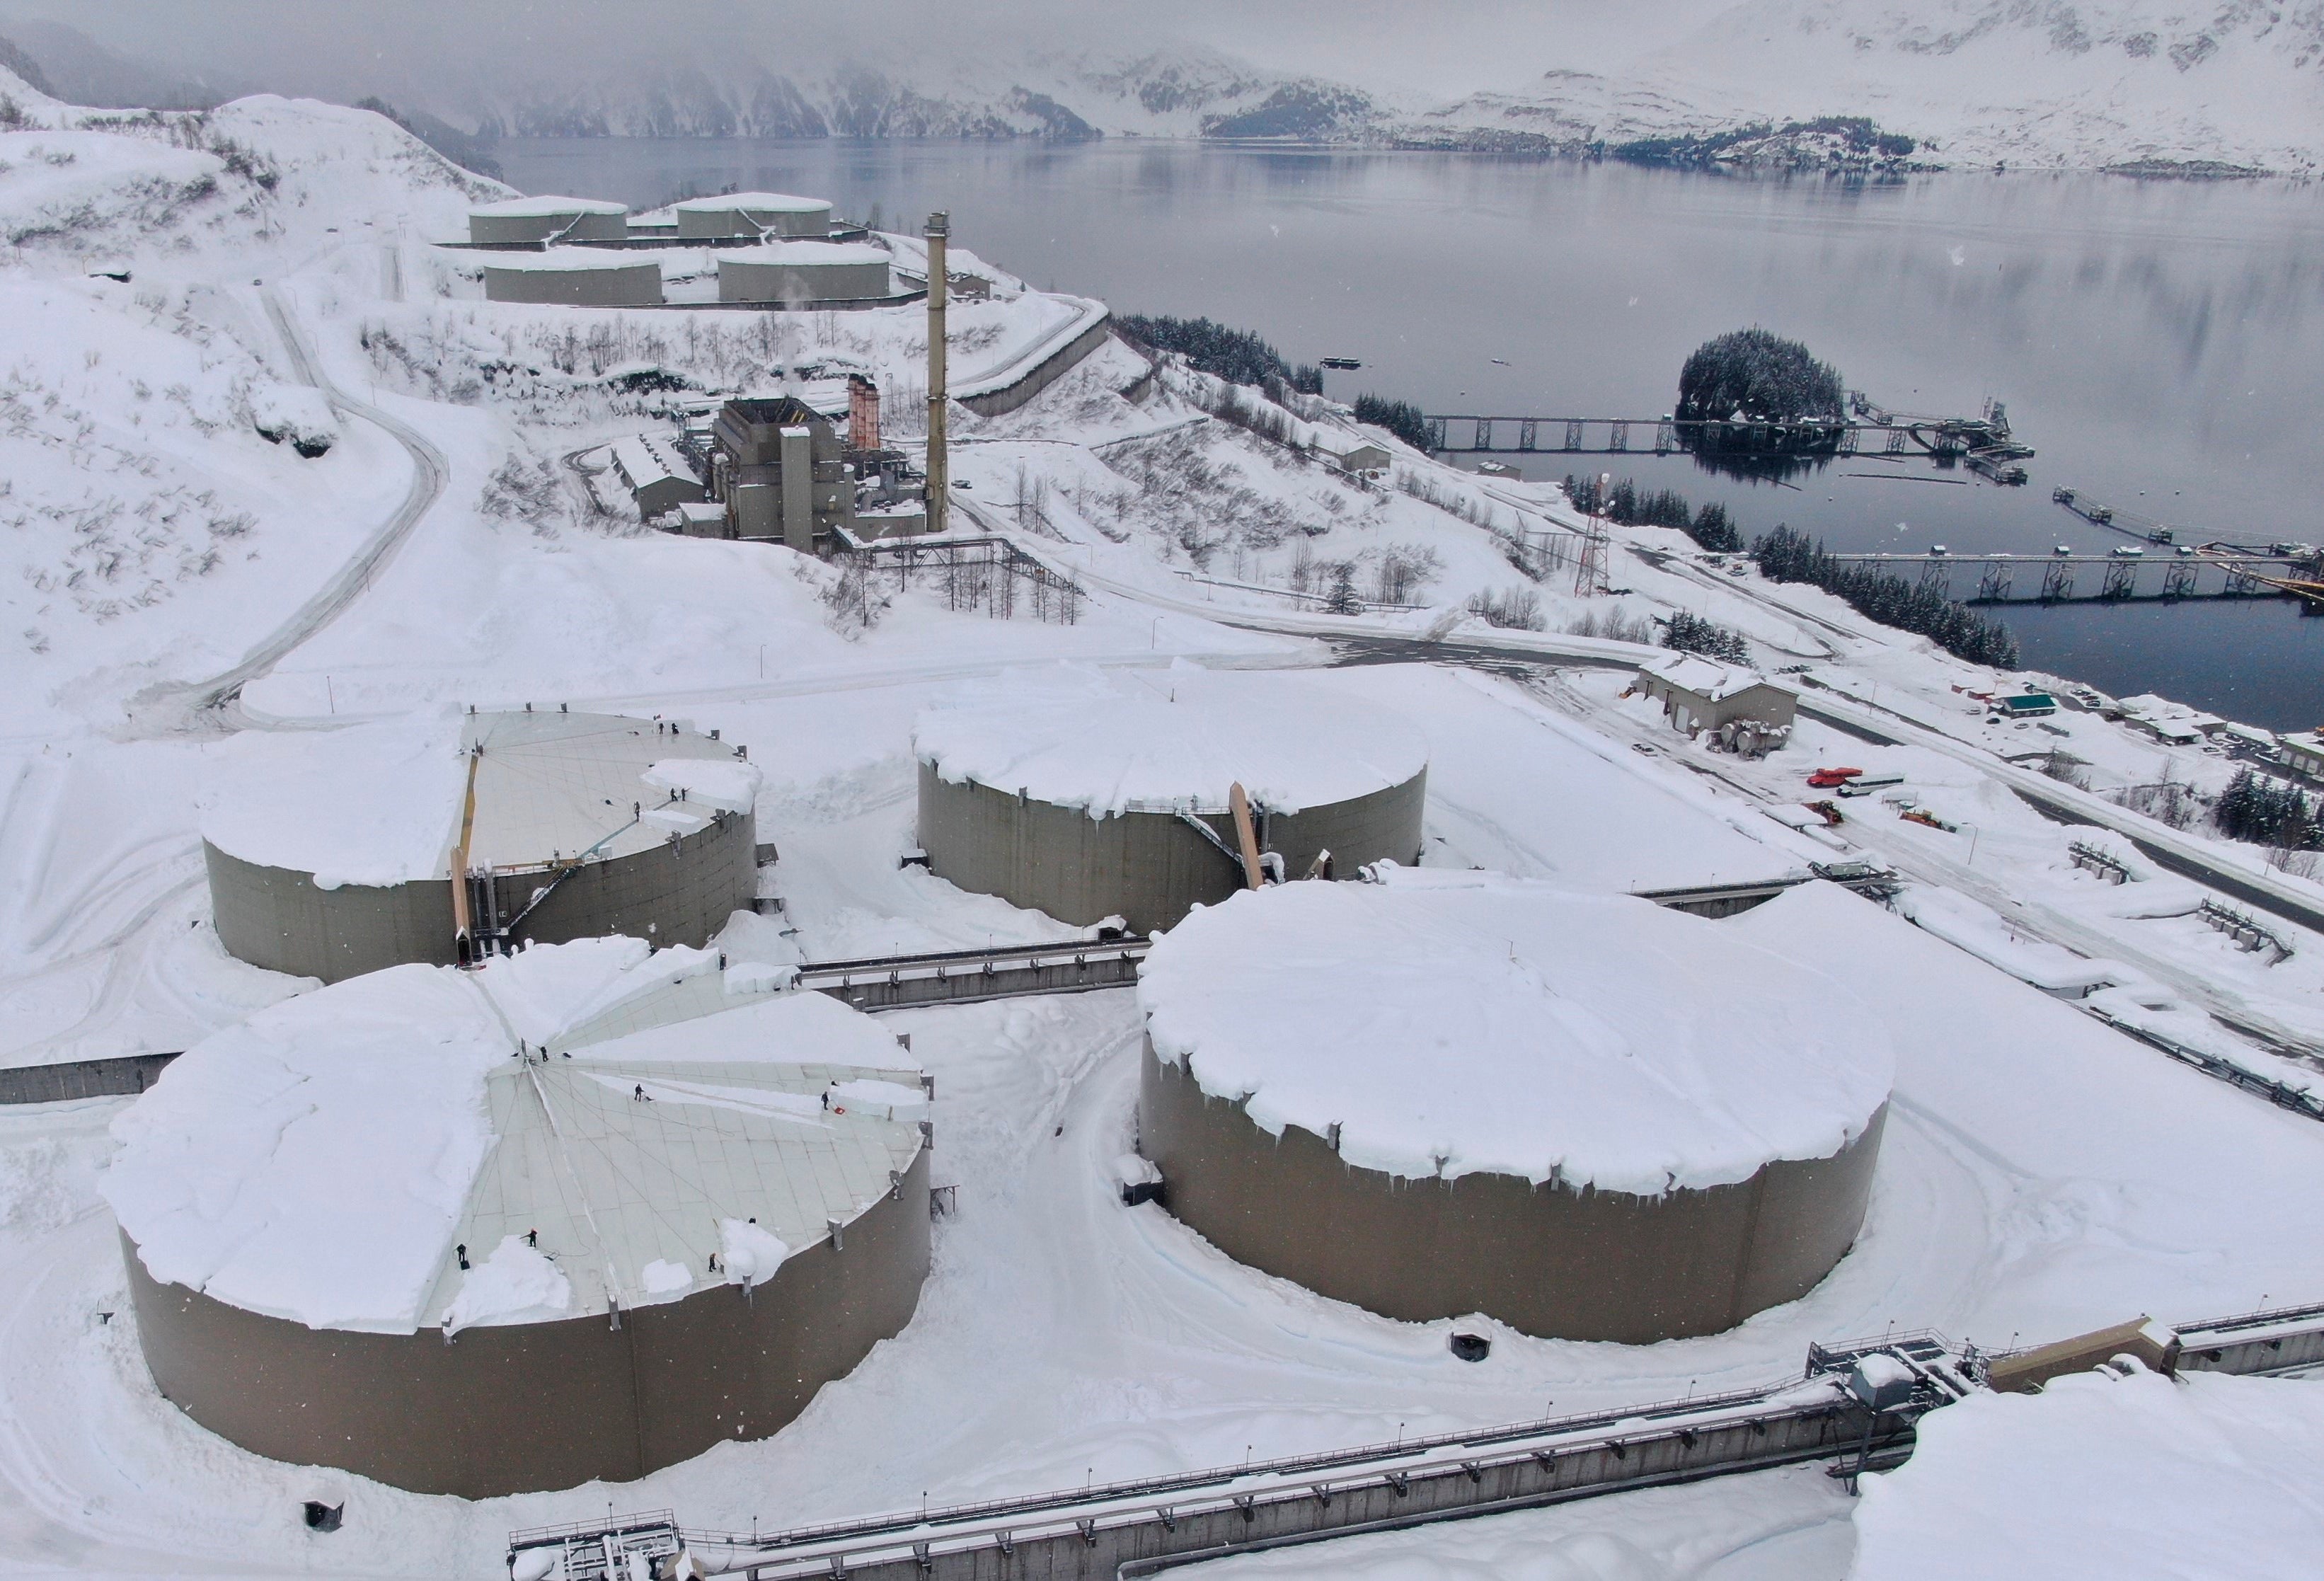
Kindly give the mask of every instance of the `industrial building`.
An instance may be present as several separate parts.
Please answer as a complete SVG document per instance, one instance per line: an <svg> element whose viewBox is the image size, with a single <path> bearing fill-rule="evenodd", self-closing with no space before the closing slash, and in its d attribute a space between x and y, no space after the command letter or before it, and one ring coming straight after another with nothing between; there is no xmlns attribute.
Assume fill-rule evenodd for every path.
<svg viewBox="0 0 2324 1581"><path fill-rule="evenodd" d="M821 239L830 235L833 206L826 200L755 191L685 199L673 206L678 238L711 240L741 237Z"/></svg>
<svg viewBox="0 0 2324 1581"><path fill-rule="evenodd" d="M717 260L721 302L798 306L881 301L894 296L888 252L868 244L800 240L775 242L722 254Z"/></svg>
<svg viewBox="0 0 2324 1581"><path fill-rule="evenodd" d="M469 212L470 242L481 245L523 245L591 241L621 241L628 236L628 211L622 204L601 200L553 196L518 197L473 208Z"/></svg>
<svg viewBox="0 0 2324 1581"><path fill-rule="evenodd" d="M575 246L552 248L538 254L512 254L495 257L482 267L487 301L618 308L659 307L664 304L664 283L660 264L650 259L641 262L614 252Z"/></svg>
<svg viewBox="0 0 2324 1581"><path fill-rule="evenodd" d="M749 541L779 542L801 552L815 553L829 546L835 533L853 522L856 487L832 422L793 396L727 402L713 428L713 495L725 505L729 536Z"/></svg>
<svg viewBox="0 0 2324 1581"><path fill-rule="evenodd" d="M682 504L706 503L708 492L685 452L672 439L658 435L639 435L618 441L612 447L612 464L634 500L641 522L678 511Z"/></svg>
<svg viewBox="0 0 2324 1581"><path fill-rule="evenodd" d="M477 1499L636 1478L724 1443L770 1437L912 1318L929 1262L930 1083L880 1024L821 993L775 991L783 973L698 951L595 939L532 949L470 972L407 966L291 999L189 1049L119 1119L106 1191L121 1233L138 1342L160 1392L199 1424L241 1447L292 1465L333 1466L407 1490Z"/></svg>
<svg viewBox="0 0 2324 1581"><path fill-rule="evenodd" d="M1416 863L1422 847L1427 747L1416 730L1398 717L1295 677L1251 672L1212 672L1182 662L1163 672L1114 675L1068 664L969 683L922 713L916 725L918 840L934 875L1078 926L1120 917L1132 931L1152 933L1259 882L1322 874L1348 879L1370 862Z"/></svg>
<svg viewBox="0 0 2324 1581"><path fill-rule="evenodd" d="M1744 721L1786 730L1795 722L1797 694L1741 666L1717 661L1689 652L1669 652L1638 666L1636 689L1660 704L1675 728L1691 735L1704 730L1716 732L1733 722Z"/></svg>
<svg viewBox="0 0 2324 1581"><path fill-rule="evenodd" d="M753 806L759 777L740 747L672 722L546 710L430 716L359 726L325 735L245 732L213 747L201 818L217 935L229 954L271 970L335 982L404 962L447 964L536 943L622 933L664 945L701 945L753 901L757 879Z"/></svg>
<svg viewBox="0 0 2324 1581"><path fill-rule="evenodd" d="M1764 948L1734 928L1628 897L1584 896L1497 874L1391 871L1379 884L1285 883L1196 912L1154 943L1138 990L1147 1028L1137 1133L1168 1210L1237 1261L1393 1318L1423 1322L1481 1313L1534 1336L1640 1344L1717 1332L1816 1286L1846 1253L1861 1228L1880 1142L1895 1060L1883 1025L1836 981Z"/></svg>

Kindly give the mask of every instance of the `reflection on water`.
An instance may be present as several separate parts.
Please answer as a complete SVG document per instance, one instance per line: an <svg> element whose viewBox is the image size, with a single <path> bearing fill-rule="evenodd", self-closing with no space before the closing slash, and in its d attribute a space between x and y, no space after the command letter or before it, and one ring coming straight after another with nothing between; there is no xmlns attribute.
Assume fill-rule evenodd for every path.
<svg viewBox="0 0 2324 1581"><path fill-rule="evenodd" d="M1868 457L1841 458L1782 483L1718 477L1686 458L1552 458L1521 463L1530 476L1603 470L1727 504L1748 535L1786 521L1842 549L2039 553L2060 542L2098 550L2123 541L2050 503L2056 484L2195 530L2195 536L2322 541L2312 421L2324 384L2324 192L2286 183L2148 183L2098 177L1931 177L1890 183L1713 175L1473 156L1212 149L1115 140L1095 145L512 139L498 156L521 188L655 204L685 189L770 188L829 195L844 212L908 227L932 208L951 210L956 241L1042 285L1099 295L1126 310L1206 315L1262 333L1296 361L1356 356L1363 370L1329 375L1333 395L1377 390L1440 412L1647 418L1670 410L1684 356L1713 334L1755 323L1801 339L1878 402L1898 410L1975 415L1987 396L2005 400L2020 437L2039 449L2024 488ZM2032 663L2065 667L2110 690L2155 689L2263 725L2304 727L2324 718L2324 624L2278 605L2008 611Z"/></svg>

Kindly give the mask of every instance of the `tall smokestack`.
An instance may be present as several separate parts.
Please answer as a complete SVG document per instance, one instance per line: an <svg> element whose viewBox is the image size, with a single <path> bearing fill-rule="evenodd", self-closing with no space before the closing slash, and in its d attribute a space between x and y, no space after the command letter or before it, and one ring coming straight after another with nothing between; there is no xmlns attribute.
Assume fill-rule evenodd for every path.
<svg viewBox="0 0 2324 1581"><path fill-rule="evenodd" d="M929 532L941 533L948 529L948 470L946 451L945 311L947 291L946 245L948 237L948 215L941 212L929 215L925 230L927 258L928 371L927 374L927 518Z"/></svg>
<svg viewBox="0 0 2324 1581"><path fill-rule="evenodd" d="M872 451L881 448L879 391L872 381L858 373L849 374L849 447L859 451Z"/></svg>

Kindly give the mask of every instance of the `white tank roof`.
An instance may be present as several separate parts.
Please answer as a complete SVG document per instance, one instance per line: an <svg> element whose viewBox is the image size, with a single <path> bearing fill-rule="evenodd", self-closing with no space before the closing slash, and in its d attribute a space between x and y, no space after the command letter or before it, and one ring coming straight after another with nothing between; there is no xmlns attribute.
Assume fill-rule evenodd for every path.
<svg viewBox="0 0 2324 1581"><path fill-rule="evenodd" d="M471 748L475 746L475 810L469 856L474 866L524 868L586 852L601 859L635 854L705 826L715 810L747 810L755 800L760 774L733 745L648 719L543 710L463 715L446 710L325 732L247 730L207 750L200 832L212 846L246 862L311 874L321 886L385 885L446 876L466 805Z"/></svg>
<svg viewBox="0 0 2324 1581"><path fill-rule="evenodd" d="M616 251L579 246L560 246L536 253L515 252L493 254L484 265L484 269L531 273L604 272L621 273L644 271L659 273L661 266L658 260Z"/></svg>
<svg viewBox="0 0 2324 1581"><path fill-rule="evenodd" d="M668 1301L719 1283L756 1282L880 1200L918 1153L926 1100L918 1070L873 1019L818 993L772 990L788 974L761 963L720 968L715 953L607 938L532 948L475 970L404 965L289 1000L188 1050L112 1127L121 1148L105 1177L106 1199L152 1275L241 1308L318 1327L384 1332L548 1320Z"/></svg>
<svg viewBox="0 0 2324 1581"><path fill-rule="evenodd" d="M1185 1064L1206 1094L1247 1102L1250 1118L1274 1135L1293 1124L1323 1137L1337 1124L1347 1162L1409 1178L1489 1172L1649 1196L1742 1181L1773 1160L1829 1158L1860 1135L1890 1091L1895 1058L1886 1031L1842 982L1775 954L1731 927L1628 897L1586 896L1495 874L1390 870L1387 883L1293 882L1198 909L1157 941L1141 971L1139 997L1157 1058Z"/></svg>
<svg viewBox="0 0 2324 1581"><path fill-rule="evenodd" d="M1336 803L1406 783L1426 768L1427 744L1409 722L1292 676L1268 672L1211 671L1180 661L1167 670L1109 672L1077 664L1016 670L970 682L932 704L915 723L915 751L945 780L977 783L1102 816L1137 810L1222 810L1236 781L1256 803L1282 813Z"/></svg>
<svg viewBox="0 0 2324 1581"><path fill-rule="evenodd" d="M706 213L724 213L736 211L807 213L829 210L833 205L826 199L767 192L742 192L684 199L671 206L676 212Z"/></svg>
<svg viewBox="0 0 2324 1581"><path fill-rule="evenodd" d="M627 214L626 205L613 201L548 195L519 197L473 207L469 212L475 216L501 217L527 217L584 214Z"/></svg>

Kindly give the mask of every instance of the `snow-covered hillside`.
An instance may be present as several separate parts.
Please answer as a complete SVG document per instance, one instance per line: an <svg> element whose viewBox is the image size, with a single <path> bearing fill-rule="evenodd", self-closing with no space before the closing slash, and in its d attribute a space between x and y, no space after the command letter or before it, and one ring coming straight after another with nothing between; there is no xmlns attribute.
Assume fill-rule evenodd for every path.
<svg viewBox="0 0 2324 1581"><path fill-rule="evenodd" d="M1746 0L1686 38L1647 53L1618 78L1551 69L1532 89L1475 97L1425 114L1416 124L1443 142L1483 141L1496 132L1551 145L1708 136L1751 125L1858 116L1917 141L1916 160L1951 167L2144 168L2208 164L2307 173L2324 162L2324 14L2255 0L2234 0L2197 13L2163 0L1945 0L1907 6L1895 0Z"/></svg>

